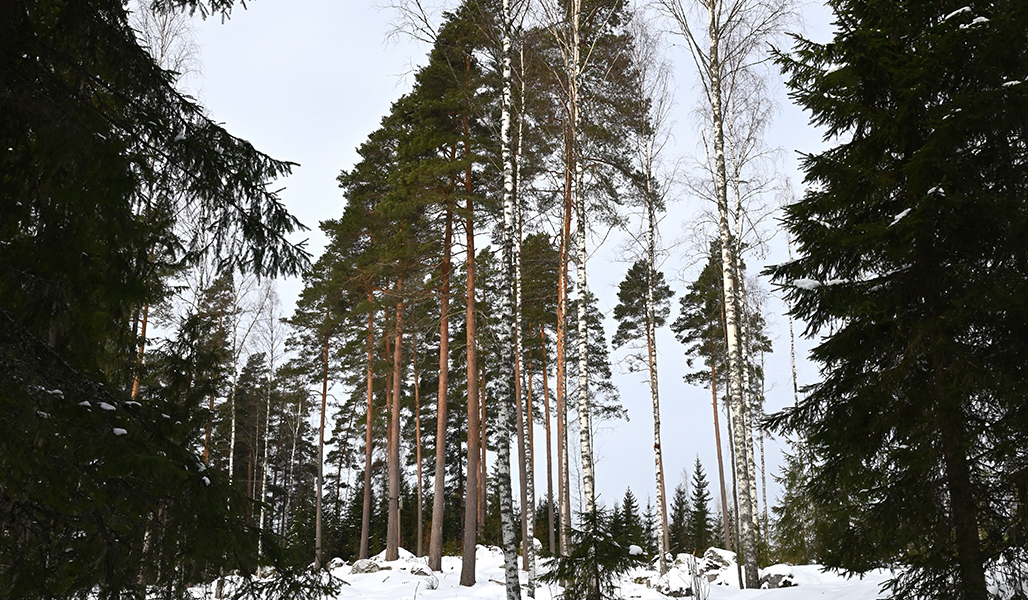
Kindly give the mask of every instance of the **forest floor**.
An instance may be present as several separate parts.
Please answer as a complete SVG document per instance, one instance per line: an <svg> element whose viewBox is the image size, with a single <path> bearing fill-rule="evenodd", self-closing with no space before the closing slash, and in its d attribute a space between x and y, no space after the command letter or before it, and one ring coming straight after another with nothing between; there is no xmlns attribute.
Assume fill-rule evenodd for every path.
<svg viewBox="0 0 1028 600"><path fill-rule="evenodd" d="M660 600L676 596L700 600L875 600L882 597L881 586L892 574L884 571L870 573L861 578L848 578L832 572L824 572L816 565L797 566L775 565L761 571L761 576L776 575L789 580L790 586L773 589L739 589L734 554L723 551L714 551L724 559L717 567L696 578L689 574L690 557L683 555L662 579L656 570L644 568L631 571L623 580L619 596L626 600ZM462 557L443 557L443 572L430 572L427 567L427 561L401 549L398 561L385 561L382 554L371 559L379 571L355 574L353 565L329 563L333 576L343 581L335 600L489 600L504 600L506 596L502 554L499 548L478 546L476 560L476 586L463 588L459 585ZM558 586L540 584L535 593L535 600L558 600L563 590ZM522 598L527 598L527 573L521 570ZM197 598L211 598L210 590L196 589ZM691 594L692 582L697 582L700 590L699 599ZM712 566L709 560L698 563L701 568Z"/></svg>

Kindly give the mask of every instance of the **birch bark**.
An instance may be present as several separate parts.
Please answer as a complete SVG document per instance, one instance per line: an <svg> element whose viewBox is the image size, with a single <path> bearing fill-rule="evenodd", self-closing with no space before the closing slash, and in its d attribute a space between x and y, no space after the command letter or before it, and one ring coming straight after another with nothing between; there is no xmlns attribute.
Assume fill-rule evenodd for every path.
<svg viewBox="0 0 1028 600"><path fill-rule="evenodd" d="M497 481L501 522L501 535L505 569L505 584L507 600L520 600L521 596L517 562L515 523L512 501L510 442L512 423L511 407L518 403L515 361L519 358L515 352L518 324L515 311L516 291L514 260L515 219L514 214L514 172L511 148L512 64L511 50L513 30L510 0L503 0L501 7L502 43L501 151L503 166L503 211L502 258L503 266L500 311L502 327L500 350L500 392L498 400ZM523 436L519 435L521 439L521 464L524 465Z"/></svg>

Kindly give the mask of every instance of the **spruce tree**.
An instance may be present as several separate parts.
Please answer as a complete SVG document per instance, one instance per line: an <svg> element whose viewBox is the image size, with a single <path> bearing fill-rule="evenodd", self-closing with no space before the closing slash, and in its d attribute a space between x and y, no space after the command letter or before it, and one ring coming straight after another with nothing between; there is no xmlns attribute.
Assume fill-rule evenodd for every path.
<svg viewBox="0 0 1028 600"><path fill-rule="evenodd" d="M688 521L690 509L688 493L685 481L681 481L675 488L672 497L669 529L670 543L670 552L674 555L691 552L693 545L689 534Z"/></svg>
<svg viewBox="0 0 1028 600"><path fill-rule="evenodd" d="M711 496L707 489L709 485L701 463L697 455L692 478L688 524L689 538L693 545L692 552L697 555L702 555L713 543L713 533L712 528L713 522L710 508Z"/></svg>
<svg viewBox="0 0 1028 600"><path fill-rule="evenodd" d="M617 524L620 528L613 531L619 540L623 540L625 547L632 544L645 548L646 544L644 525L637 500L631 489L627 488L619 509L617 513Z"/></svg>
<svg viewBox="0 0 1028 600"><path fill-rule="evenodd" d="M803 160L809 187L801 200L787 208L785 224L800 248L798 260L770 269L775 281L787 291L793 314L808 323L807 335L825 335L812 353L824 377L795 408L783 411L771 421L779 430L799 433L809 452L810 492L827 525L824 564L860 572L893 563L905 567L889 585L897 598L953 596L962 600L987 599L986 569L1025 550L1025 537L1015 534L1023 524L1023 470L1012 466L1023 459L1025 420L1026 255L1028 171L1025 158L1028 41L1024 34L1028 5L1020 1L936 1L832 0L838 30L829 44L798 40L793 55L780 57L793 96L838 144Z"/></svg>

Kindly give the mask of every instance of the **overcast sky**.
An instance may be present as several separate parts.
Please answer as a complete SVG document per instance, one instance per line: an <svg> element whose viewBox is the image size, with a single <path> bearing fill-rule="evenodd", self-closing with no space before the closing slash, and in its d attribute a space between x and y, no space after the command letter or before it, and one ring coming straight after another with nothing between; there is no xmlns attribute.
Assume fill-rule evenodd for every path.
<svg viewBox="0 0 1028 600"><path fill-rule="evenodd" d="M317 223L341 215L345 203L335 180L340 171L355 164L356 149L377 126L394 101L411 88L413 68L424 63L428 47L403 38L387 40L395 14L356 0L255 0L235 9L230 20L196 20L195 36L200 49L201 74L186 83L216 121L225 123L229 131L274 157L301 164L283 183L282 197L291 212L311 228L309 248L317 259L325 242ZM611 353L618 388L631 420L600 424L597 436L597 490L608 507L620 499L629 485L643 506L654 494L651 403L643 375L625 373L624 350ZM664 457L669 499L683 469L691 471L695 457L700 455L714 494L717 479L710 390L683 384L684 357L682 348L666 328L658 338ZM678 313L677 298L698 272L691 239L697 212L711 208L678 189L661 228L667 246L681 239L685 242L671 251L663 270L676 293L672 308L672 320ZM693 164L700 149L694 111L699 95L692 82L693 63L684 47L667 48L677 71L670 157L679 155L686 166ZM782 148L782 170L800 194L801 175L796 172L796 150L810 152L821 147L820 135L807 125L806 116L790 105L780 84L775 85L779 109L768 145ZM775 353L767 358L768 411L793 403L787 322L782 304L772 297L768 307ZM589 286L600 299L600 310L610 316L616 303L616 287L630 264L622 252L623 236L614 235L602 245L588 264ZM808 36L823 42L830 33L825 8L809 4L803 11ZM747 258L753 274L765 263L785 260L785 235L779 234L770 242L767 259ZM801 386L815 379L817 370L804 359L810 342L796 340ZM772 505L778 489L771 479L781 459L775 442L767 443L767 479ZM283 303L290 313L300 286L295 280L279 287ZM540 445L537 494L545 493L543 456ZM608 342L617 325L607 319ZM600 242L593 238L590 251Z"/></svg>

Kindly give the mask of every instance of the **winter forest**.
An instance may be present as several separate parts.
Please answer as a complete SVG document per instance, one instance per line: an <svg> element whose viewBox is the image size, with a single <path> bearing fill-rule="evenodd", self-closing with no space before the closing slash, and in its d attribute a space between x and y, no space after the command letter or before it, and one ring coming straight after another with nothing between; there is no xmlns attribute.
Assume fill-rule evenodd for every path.
<svg viewBox="0 0 1028 600"><path fill-rule="evenodd" d="M285 186L305 167L238 136L193 86L205 68L196 28L227 24L271 0L0 0L0 355L0 598L481 598L564 600L728 596L788 587L816 589L779 600L1028 599L1028 4L1018 0L826 0L831 30L816 38L803 32L814 5L787 0L400 0L378 6L389 28L368 34L402 44L410 69L363 129L352 160L334 154L329 195L309 198L331 217L302 223ZM797 106L820 145L803 148L772 133L783 103ZM646 484L600 493L629 470ZM330 60L375 65L371 53ZM365 84L347 81L356 106ZM848 576L869 582L854 593Z"/></svg>

